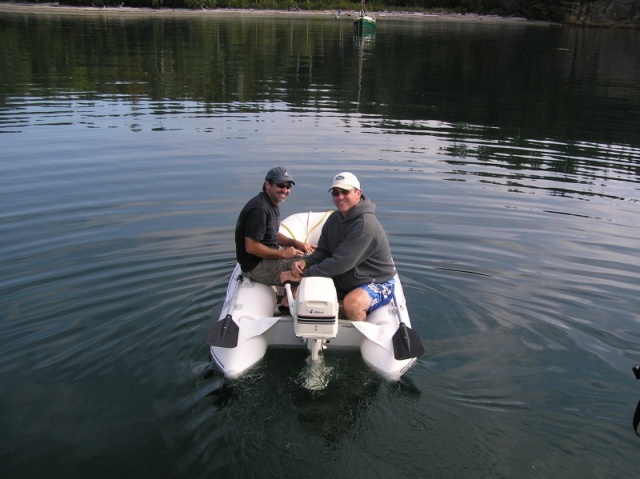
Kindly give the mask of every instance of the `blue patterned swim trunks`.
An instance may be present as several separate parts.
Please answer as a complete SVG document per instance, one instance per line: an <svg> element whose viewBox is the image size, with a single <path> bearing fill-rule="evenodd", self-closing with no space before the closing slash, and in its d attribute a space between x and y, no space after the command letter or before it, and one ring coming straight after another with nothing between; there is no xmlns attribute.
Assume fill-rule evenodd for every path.
<svg viewBox="0 0 640 479"><path fill-rule="evenodd" d="M391 279L390 281L382 283L371 283L359 286L366 291L371 298L371 305L368 314L387 304L393 299L395 284L395 279Z"/></svg>

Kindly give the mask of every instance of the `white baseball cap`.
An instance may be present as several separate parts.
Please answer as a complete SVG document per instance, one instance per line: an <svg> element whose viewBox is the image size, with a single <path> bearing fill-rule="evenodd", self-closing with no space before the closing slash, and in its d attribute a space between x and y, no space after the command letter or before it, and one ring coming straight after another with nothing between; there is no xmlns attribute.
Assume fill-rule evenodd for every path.
<svg viewBox="0 0 640 479"><path fill-rule="evenodd" d="M341 172L334 177L332 187L327 191L330 191L334 188L340 188L349 190L354 188L360 190L360 183L356 177L356 176L349 172Z"/></svg>

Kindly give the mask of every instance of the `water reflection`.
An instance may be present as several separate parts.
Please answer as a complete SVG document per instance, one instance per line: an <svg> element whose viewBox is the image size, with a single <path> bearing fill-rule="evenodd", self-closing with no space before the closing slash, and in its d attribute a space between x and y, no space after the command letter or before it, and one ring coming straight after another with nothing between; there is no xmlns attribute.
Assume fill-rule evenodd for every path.
<svg viewBox="0 0 640 479"><path fill-rule="evenodd" d="M466 125L482 125L509 141L532 138L576 144L589 140L603 145L638 145L640 114L633 105L638 96L637 32L609 30L599 33L586 29L512 25L487 27L461 24L457 30L434 23L424 37L404 28L407 23L391 22L376 35L359 37L333 20L289 18L201 19L140 19L109 17L97 19L5 15L1 21L3 43L9 47L0 60L0 67L5 73L0 88L3 103L12 102L11 97L49 92L66 96L72 91L90 101L96 96L135 102L146 99L171 106L172 100L202 102L207 110L253 111L268 107L271 102L285 102L292 108L334 109L343 113L358 112L417 121L442 121L463 130ZM400 77L393 72L406 72Z"/></svg>
<svg viewBox="0 0 640 479"><path fill-rule="evenodd" d="M371 58L373 54L372 52L374 47L375 37L375 32L370 33L354 34L355 39L354 43L358 50L358 89L356 105L356 112L360 112L360 108L362 91L363 76L364 72L365 50L367 53L367 58ZM371 75L375 72L372 72L367 75Z"/></svg>

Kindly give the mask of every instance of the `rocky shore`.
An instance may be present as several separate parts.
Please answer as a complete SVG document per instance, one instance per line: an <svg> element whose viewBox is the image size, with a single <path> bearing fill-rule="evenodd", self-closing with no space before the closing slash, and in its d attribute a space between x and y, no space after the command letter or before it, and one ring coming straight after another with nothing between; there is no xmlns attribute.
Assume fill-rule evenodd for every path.
<svg viewBox="0 0 640 479"><path fill-rule="evenodd" d="M567 24L590 26L620 27L625 28L640 28L640 0L607 0L577 1L575 0L566 2L566 9L563 21Z"/></svg>

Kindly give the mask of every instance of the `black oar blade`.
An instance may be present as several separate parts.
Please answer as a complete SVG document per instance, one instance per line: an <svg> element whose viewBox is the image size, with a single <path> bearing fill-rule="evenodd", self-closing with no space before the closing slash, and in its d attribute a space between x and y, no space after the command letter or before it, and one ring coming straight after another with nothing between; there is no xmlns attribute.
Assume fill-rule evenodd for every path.
<svg viewBox="0 0 640 479"><path fill-rule="evenodd" d="M214 322L209 332L206 343L212 346L217 346L227 348L233 348L238 345L239 327L230 314L229 314L222 320Z"/></svg>
<svg viewBox="0 0 640 479"><path fill-rule="evenodd" d="M396 360L402 360L419 357L425 354L425 348L417 332L406 326L405 322L400 322L400 326L392 338L392 342L394 350L394 356Z"/></svg>
<svg viewBox="0 0 640 479"><path fill-rule="evenodd" d="M636 433L636 435L640 436L640 400L636 408L633 418L633 426Z"/></svg>

